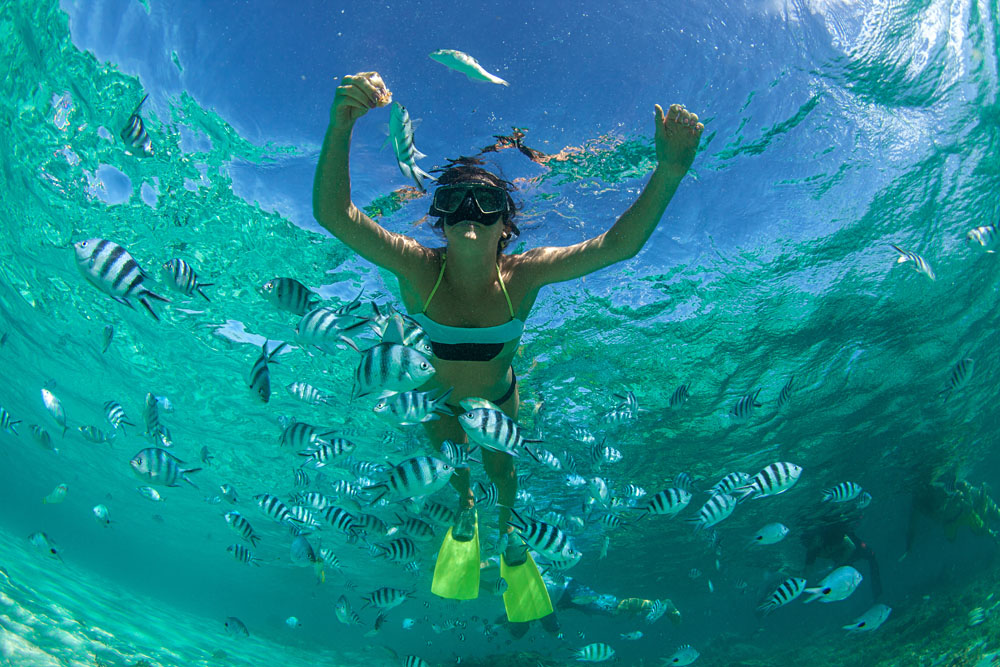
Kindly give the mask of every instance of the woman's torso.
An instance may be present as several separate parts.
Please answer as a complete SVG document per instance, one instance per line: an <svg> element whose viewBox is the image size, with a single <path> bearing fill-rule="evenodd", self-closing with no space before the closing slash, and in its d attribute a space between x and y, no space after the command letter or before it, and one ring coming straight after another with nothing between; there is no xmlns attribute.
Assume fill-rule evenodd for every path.
<svg viewBox="0 0 1000 667"><path fill-rule="evenodd" d="M446 326L474 328L498 326L511 321L511 308L516 319L525 320L537 296L537 291L529 294L527 287L518 277L518 258L501 255L498 259L499 271L503 281L493 280L485 293L475 299L464 299L457 295L445 275L435 291L425 313L431 320ZM505 393L510 383L509 371L520 344L520 338L505 342L497 355L488 361L458 361L432 358L437 373L423 389L454 387L449 403L456 404L462 398L472 396L492 399ZM435 249L425 269L408 281L401 278L399 282L404 305L410 314L423 312L424 304L441 275L444 258L443 249Z"/></svg>

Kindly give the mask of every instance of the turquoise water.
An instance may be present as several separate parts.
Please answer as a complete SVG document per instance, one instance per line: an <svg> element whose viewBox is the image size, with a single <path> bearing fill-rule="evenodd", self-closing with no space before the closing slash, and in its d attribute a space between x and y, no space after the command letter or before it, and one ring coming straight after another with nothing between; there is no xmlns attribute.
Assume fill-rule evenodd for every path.
<svg viewBox="0 0 1000 667"><path fill-rule="evenodd" d="M699 664L988 664L998 645L994 617L970 625L969 611L992 608L996 540L910 508L942 473L979 487L998 470L995 397L998 257L965 240L970 228L1000 223L998 24L996 2L805 3L665 10L636 4L619 12L581 6L577 17L535 8L511 44L456 44L490 63L506 62L511 98L442 74L423 52L442 47L440 13L426 13L433 46L402 29L413 18L404 11L357 13L342 30L353 40L315 71L277 59L291 80L259 94L270 111L253 117L248 99L231 91L247 74L227 60L223 39L199 55L179 40L150 63L125 56L143 21L189 26L194 19L170 5L127 5L114 39L97 40L114 9L86 3L7 2L0 6L2 211L0 242L0 405L21 422L16 435L0 431L0 594L0 658L10 665L399 664L397 656L418 655L433 664L566 664L591 641L612 645L621 664L657 664L684 643L699 649ZM520 640L500 624L503 603L488 594L463 605L437 599L428 592L437 541L420 546L418 573L372 559L367 547L324 534L344 567L324 580L289 562L289 536L251 503L255 493L291 494L297 455L278 444L283 417L342 428L359 444L358 458L395 461L427 450L421 431L393 431L348 400L356 359L349 349L325 356L292 349L273 367L274 397L264 406L250 397L245 378L264 340L294 340L295 317L272 308L256 290L273 276L296 276L337 306L359 293L383 303L396 300L394 282L321 232L310 218L309 187L336 75L369 65L349 56L366 46L396 94L423 117L417 143L434 164L524 126L527 145L568 158L539 166L508 150L495 159L521 187L525 232L513 250L575 242L603 231L635 196L654 163L647 112L652 103L682 100L707 123L701 153L648 246L625 264L543 292L517 358L525 425L544 434L546 448L586 460L588 447L571 437L577 426L608 437L625 457L600 471L612 485L639 484L653 493L687 470L702 490L732 469L754 473L773 461L793 461L805 469L799 484L782 496L746 503L718 528L719 552L685 525L704 495L676 519L652 518L615 532L602 559L603 531L594 518L574 537L585 558L567 574L596 591L620 598L671 599L683 615L680 624L560 610L561 638L534 627ZM872 606L871 577L845 602L783 608L762 620L753 610L784 576L805 576L814 586L836 559L807 564L800 534L811 527L824 488L855 480L874 497L855 529L877 556L890 619L877 632L847 637L841 628ZM138 426L109 445L87 442L76 427L108 428L102 405L116 399L138 425L146 392L169 398L174 410L163 413L179 456L195 465L203 446L215 457L191 486L163 489L160 505L139 496L127 461L149 443ZM366 118L354 136L354 198L387 227L436 244L425 222L426 199L411 202L390 155L379 151L381 118ZM155 305L162 321L117 304L87 284L74 267L72 243L91 237L109 238L127 247L172 303ZM211 502L225 482L237 488L240 509L262 535L259 569L236 562L225 548L238 541L220 517L231 505ZM416 591L372 637L373 610L360 610L363 626L341 625L332 608L342 594L359 610L364 596L384 585ZM538 506L577 511L586 495L536 465L526 486ZM191 262L208 283L211 303L167 291L157 266L175 256ZM144 93L152 93L143 114L156 150L152 159L127 154L117 134ZM631 389L644 409L633 423L609 425L599 418ZM784 521L794 530L784 542L752 552L745 542L769 521ZM292 381L310 382L335 396L332 407L307 406L283 390ZM973 377L945 403L940 396L957 361L975 359ZM890 243L921 254L937 273L934 282L900 264ZM761 407L746 425L728 416L739 397L760 387ZM41 404L43 386L60 398L70 427L65 436ZM668 50L623 68L618 44ZM43 530L59 548L62 561L38 552L26 537ZM667 406L680 383L691 382L691 400L679 410ZM223 622L234 615L248 626L250 638L229 636ZM413 42L405 57L378 46L395 36ZM90 512L98 502L108 506L113 524L101 527ZM48 430L55 452L32 439L30 423ZM62 504L41 503L62 482L70 489ZM778 393L795 376L790 404L778 411ZM359 25L379 26L370 38L349 35ZM109 350L102 354L102 330L115 329ZM311 13L288 19L304 30ZM294 89L300 69L310 89Z"/></svg>

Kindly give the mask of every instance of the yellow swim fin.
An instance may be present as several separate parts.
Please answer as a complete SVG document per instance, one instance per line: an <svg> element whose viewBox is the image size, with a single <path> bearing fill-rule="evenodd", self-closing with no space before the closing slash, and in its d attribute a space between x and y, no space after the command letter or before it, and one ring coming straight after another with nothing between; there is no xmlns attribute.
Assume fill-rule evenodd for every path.
<svg viewBox="0 0 1000 667"><path fill-rule="evenodd" d="M545 584L531 555L527 553L527 559L524 563L514 566L507 565L505 557L501 555L501 577L506 580L508 587L503 596L508 619L512 622L526 622L539 619L553 612L553 607Z"/></svg>
<svg viewBox="0 0 1000 667"><path fill-rule="evenodd" d="M431 589L434 594L447 599L468 600L477 598L479 594L480 566L480 547L477 521L472 540L459 541L452 538L452 528L449 529L440 548L435 566Z"/></svg>

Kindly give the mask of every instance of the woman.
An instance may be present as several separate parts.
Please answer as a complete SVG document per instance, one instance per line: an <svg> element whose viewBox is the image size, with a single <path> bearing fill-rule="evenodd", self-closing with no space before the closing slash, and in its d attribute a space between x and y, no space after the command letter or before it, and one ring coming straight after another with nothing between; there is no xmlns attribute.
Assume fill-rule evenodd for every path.
<svg viewBox="0 0 1000 667"><path fill-rule="evenodd" d="M447 242L446 248L429 248L404 235L386 231L351 202L349 167L350 136L355 122L384 99L386 92L376 72L344 77L337 89L315 179L313 201L316 220L356 253L396 275L405 306L428 332L434 346L436 375L427 388L453 388L452 404L466 397L487 398L515 420L520 400L511 363L526 319L542 286L583 276L635 256L653 233L666 207L693 161L703 128L696 115L675 104L666 113L655 105L655 143L657 166L639 197L605 234L571 246L535 248L519 255L504 255L501 250L517 232L509 184L483 169L463 165L446 171L439 180L430 214L438 216ZM439 554L432 591L444 597L466 599L478 595L479 540L469 468L458 470L451 481L460 494L458 517ZM522 542L511 539L501 561L508 587L504 600L511 621L531 620L552 611L543 583ZM501 452L482 451L485 470L497 488L499 505L513 507L517 490L513 458ZM462 444L468 440L456 418L446 417L426 425L435 450L445 438ZM500 537L507 542L509 510L500 508Z"/></svg>

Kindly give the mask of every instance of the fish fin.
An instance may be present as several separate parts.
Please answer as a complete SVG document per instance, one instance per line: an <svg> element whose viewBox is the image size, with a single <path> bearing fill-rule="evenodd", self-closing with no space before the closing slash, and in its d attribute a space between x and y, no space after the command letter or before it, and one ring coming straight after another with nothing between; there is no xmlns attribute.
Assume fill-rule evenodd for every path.
<svg viewBox="0 0 1000 667"><path fill-rule="evenodd" d="M130 115L130 117L136 115L139 111L150 94L147 93L140 101L136 106L133 111Z"/></svg>
<svg viewBox="0 0 1000 667"><path fill-rule="evenodd" d="M171 302L170 299L166 298L155 293L149 290L144 290L143 297L149 297L162 302L169 303Z"/></svg>
<svg viewBox="0 0 1000 667"><path fill-rule="evenodd" d="M113 296L112 294L111 298L119 303L124 305L134 310L134 306L132 304L127 298L123 297Z"/></svg>
<svg viewBox="0 0 1000 667"><path fill-rule="evenodd" d="M207 301L211 301L209 298L202 290L203 287L209 287L214 284L199 284L196 288L197 292Z"/></svg>
<svg viewBox="0 0 1000 667"><path fill-rule="evenodd" d="M195 468L191 469L187 469L183 470L181 476L183 480L191 485L197 489L199 488L196 484L187 477L188 474L198 472L202 470L201 468Z"/></svg>
<svg viewBox="0 0 1000 667"><path fill-rule="evenodd" d="M393 313L387 325L381 340L382 343L404 345L403 326L403 319L399 313Z"/></svg>

